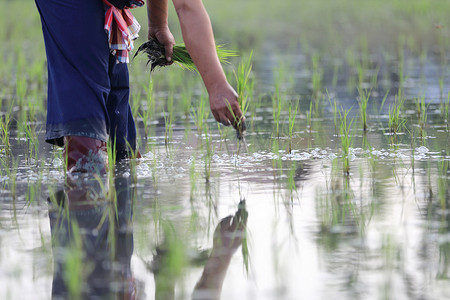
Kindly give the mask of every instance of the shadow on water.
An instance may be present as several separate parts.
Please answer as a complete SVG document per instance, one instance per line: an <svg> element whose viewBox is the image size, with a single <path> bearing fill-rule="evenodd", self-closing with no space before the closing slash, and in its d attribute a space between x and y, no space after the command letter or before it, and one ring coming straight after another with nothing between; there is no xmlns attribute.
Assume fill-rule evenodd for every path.
<svg viewBox="0 0 450 300"><path fill-rule="evenodd" d="M136 198L134 176L130 175L130 166L123 164L117 168L113 179L84 174L67 177L64 189L55 192L48 199L54 269L52 288L52 299L146 299L144 283L135 279L131 266L131 259L134 251L133 228L133 211ZM203 271L192 293L192 299L220 299L223 282L232 257L245 239L245 233L248 215L245 205L245 200L241 200L235 213L220 220L214 232L212 249L187 253L182 240L177 235L175 227L168 221L161 222L163 240L154 250L152 262L145 262L148 271L154 274L155 299L176 299L175 288L185 268L202 266Z"/></svg>

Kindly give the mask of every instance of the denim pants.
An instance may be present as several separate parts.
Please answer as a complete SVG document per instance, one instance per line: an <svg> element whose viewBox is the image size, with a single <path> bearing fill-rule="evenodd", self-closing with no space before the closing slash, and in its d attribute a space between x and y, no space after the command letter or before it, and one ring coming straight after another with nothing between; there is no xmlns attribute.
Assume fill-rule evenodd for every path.
<svg viewBox="0 0 450 300"><path fill-rule="evenodd" d="M48 65L48 93L47 110L46 141L52 144L63 146L63 136L83 136L105 141L109 139L116 144L117 150L126 149L128 144L134 150L136 146L136 130L129 103L129 77L127 64L117 64L114 56L110 54L107 34L104 30L105 11L102 0L35 0L41 18Z"/></svg>

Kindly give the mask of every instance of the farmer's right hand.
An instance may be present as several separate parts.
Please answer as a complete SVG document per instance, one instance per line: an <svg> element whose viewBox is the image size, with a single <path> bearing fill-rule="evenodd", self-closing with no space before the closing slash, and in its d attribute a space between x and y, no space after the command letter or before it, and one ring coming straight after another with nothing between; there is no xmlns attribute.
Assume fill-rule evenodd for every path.
<svg viewBox="0 0 450 300"><path fill-rule="evenodd" d="M223 84L218 84L213 88L209 89L209 96L211 112L216 120L226 126L232 125L236 130L240 123L241 125L245 120L238 102L238 96L235 90L226 82Z"/></svg>
<svg viewBox="0 0 450 300"><path fill-rule="evenodd" d="M175 40L173 36L168 27L165 27L161 28L149 28L148 35L148 39L155 39L159 41L165 48L165 52L166 60L170 63L172 62L173 48L175 44Z"/></svg>

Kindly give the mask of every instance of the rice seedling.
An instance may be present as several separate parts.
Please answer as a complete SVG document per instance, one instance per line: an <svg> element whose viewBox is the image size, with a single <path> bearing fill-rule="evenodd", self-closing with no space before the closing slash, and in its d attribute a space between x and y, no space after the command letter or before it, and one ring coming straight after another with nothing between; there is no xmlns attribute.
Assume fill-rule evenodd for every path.
<svg viewBox="0 0 450 300"><path fill-rule="evenodd" d="M368 90L358 89L359 95L358 103L359 105L360 111L359 109L362 125L363 123L363 129L365 133L368 129L367 122L367 109L368 103L370 98L371 90Z"/></svg>
<svg viewBox="0 0 450 300"><path fill-rule="evenodd" d="M350 175L350 150L353 145L353 138L351 134L351 130L353 119L348 121L348 115L352 109L346 110L342 109L339 111L340 123L340 134L343 162L343 169L345 177Z"/></svg>
<svg viewBox="0 0 450 300"><path fill-rule="evenodd" d="M211 136L208 132L208 129L206 125L204 128L205 153L204 156L205 175L205 179L206 183L210 183L211 171L211 166L213 153Z"/></svg>
<svg viewBox="0 0 450 300"><path fill-rule="evenodd" d="M144 88L146 92L147 97L146 98L146 106L145 110L140 112L139 115L143 123L144 129L145 138L147 138L149 134L149 131L151 127L149 123L150 119L154 116L156 103L155 101L154 94L154 85L152 80L150 76L149 80L148 85L145 85Z"/></svg>
<svg viewBox="0 0 450 300"><path fill-rule="evenodd" d="M405 65L404 51L402 47L399 47L398 50L398 85L399 89L402 89L404 85L406 78L404 73Z"/></svg>
<svg viewBox="0 0 450 300"><path fill-rule="evenodd" d="M439 83L440 97L441 101L444 97L444 80L442 76L439 79Z"/></svg>
<svg viewBox="0 0 450 300"><path fill-rule="evenodd" d="M329 104L333 107L333 117L334 131L334 135L337 136L338 136L339 132L338 127L339 129L338 122L338 113L337 104L335 100L331 101L332 100L330 95L328 91L328 89L326 89L326 93L328 100Z"/></svg>
<svg viewBox="0 0 450 300"><path fill-rule="evenodd" d="M282 103L280 95L280 94L279 90L276 94L272 95L272 115L274 122L274 123L275 130L273 138L274 137L280 138L280 119L282 108Z"/></svg>
<svg viewBox="0 0 450 300"><path fill-rule="evenodd" d="M427 111L430 104L427 105L425 102L425 97L423 96L415 99L417 111L420 134L420 136L422 140L426 137L426 133L425 128L427 121Z"/></svg>
<svg viewBox="0 0 450 300"><path fill-rule="evenodd" d="M192 105L191 102L191 101L193 94L193 89L192 84L186 84L183 88L183 89L180 96L181 100L181 105L183 113L186 118L189 117L190 110Z"/></svg>
<svg viewBox="0 0 450 300"><path fill-rule="evenodd" d="M143 52L147 55L148 60L147 64L151 63L151 71L153 71L156 66L163 67L169 64L165 57L165 53L164 46L154 39L152 39L142 44L138 49L134 55L133 58L140 53ZM172 61L174 62L183 68L192 71L196 70L196 67L193 61L184 44L178 44L173 46L173 52ZM226 49L221 45L216 45L216 51L220 61L223 63L227 63L229 58L237 56L237 53L234 51Z"/></svg>
<svg viewBox="0 0 450 300"><path fill-rule="evenodd" d="M383 98L379 108L375 110L379 113L377 114L381 114L386 100L387 100L389 93L390 90L387 90Z"/></svg>
<svg viewBox="0 0 450 300"><path fill-rule="evenodd" d="M245 117L249 106L249 96L250 96L254 86L254 81L251 76L252 66L252 57L253 53L252 51L246 61L241 61L236 72L235 70L234 72L236 83L236 90L239 96L238 101L242 112Z"/></svg>
<svg viewBox="0 0 450 300"><path fill-rule="evenodd" d="M335 63L333 67L333 75L331 83L332 88L335 89L337 86L339 77L339 73L341 66L339 63Z"/></svg>
<svg viewBox="0 0 450 300"><path fill-rule="evenodd" d="M236 136L239 141L244 139L244 135L246 130L246 125L244 120L243 119L243 118L238 119L233 110L230 103L229 103L227 99L227 107L231 114L233 118L233 127L235 128L236 132Z"/></svg>
<svg viewBox="0 0 450 300"><path fill-rule="evenodd" d="M440 207L444 212L447 209L449 196L449 192L448 188L449 184L447 176L448 172L450 169L449 161L445 160L442 160L438 162L438 174L439 174L437 182L438 186L438 195Z"/></svg>
<svg viewBox="0 0 450 300"><path fill-rule="evenodd" d="M444 121L446 125L448 133L449 131L450 133L450 115L449 117L450 109L450 90L447 95L447 99L442 103L441 104L441 112L443 112L444 117Z"/></svg>
<svg viewBox="0 0 450 300"><path fill-rule="evenodd" d="M209 108L207 104L206 103L206 98L204 94L200 95L200 99L196 109L192 108L191 111L191 116L196 126L198 135L201 136L204 130L204 128L206 124L209 113Z"/></svg>
<svg viewBox="0 0 450 300"><path fill-rule="evenodd" d="M39 57L41 58L35 60L31 65L28 71L30 78L32 78L32 82L36 84L37 85L35 89L33 90L37 90L40 89L44 86L45 72L46 62L43 56Z"/></svg>
<svg viewBox="0 0 450 300"><path fill-rule="evenodd" d="M366 67L364 63L359 60L356 60L357 76L357 82L358 90L363 89L363 88L365 85L365 79Z"/></svg>
<svg viewBox="0 0 450 300"><path fill-rule="evenodd" d="M132 89L132 94L130 98L130 103L132 114L133 116L137 116L140 114L139 109L141 105L140 98L141 100L142 94L142 89L138 88L134 88L136 89Z"/></svg>
<svg viewBox="0 0 450 300"><path fill-rule="evenodd" d="M17 194L17 174L19 167L19 158L10 157L10 161L11 159L11 163L10 165L8 161L1 161L4 163L4 167L6 171L8 179L8 189L10 193L13 200L14 201L16 200Z"/></svg>
<svg viewBox="0 0 450 300"><path fill-rule="evenodd" d="M3 117L0 118L0 139L1 143L4 148L6 154L10 154L10 133L11 119L11 115L10 113L6 113Z"/></svg>
<svg viewBox="0 0 450 300"><path fill-rule="evenodd" d="M309 111L306 112L307 125L307 129L310 135L312 134L312 117L313 107L313 103L311 100L310 104Z"/></svg>
<svg viewBox="0 0 450 300"><path fill-rule="evenodd" d="M25 199L28 205L35 201L37 198L38 193L39 195L40 190L40 186L36 184L29 184L27 188L27 193L26 191Z"/></svg>
<svg viewBox="0 0 450 300"><path fill-rule="evenodd" d="M400 132L404 128L406 123L406 119L402 118L401 112L403 108L403 105L405 100L401 94L400 92L395 98L394 102L389 108L389 119L388 124L390 131L393 135L395 135Z"/></svg>
<svg viewBox="0 0 450 300"><path fill-rule="evenodd" d="M286 64L283 62L281 62L274 68L273 73L273 83L275 94L282 92L287 92L289 86L288 84L289 80L288 71Z"/></svg>
<svg viewBox="0 0 450 300"><path fill-rule="evenodd" d="M109 141L107 144L107 149L108 165L108 169L107 169L110 180L112 180L114 177L115 168L116 164L116 144L114 139L114 142Z"/></svg>
<svg viewBox="0 0 450 300"><path fill-rule="evenodd" d="M26 146L28 157L27 155L27 160L30 164L30 160L33 160L36 164L37 162L39 142L38 138L36 134L35 127L28 123L24 122L19 122L18 124L18 128L20 136L26 141Z"/></svg>
<svg viewBox="0 0 450 300"><path fill-rule="evenodd" d="M173 100L173 95L172 93L168 95L167 108L167 112L164 113L165 129L165 140L166 150L168 146L173 134L173 121L174 115L173 106L174 98Z"/></svg>
<svg viewBox="0 0 450 300"><path fill-rule="evenodd" d="M318 98L320 92L322 88L323 75L323 71L320 66L320 56L318 53L314 53L311 58L312 66L312 74L311 78L312 82L312 94L314 99Z"/></svg>
<svg viewBox="0 0 450 300"><path fill-rule="evenodd" d="M292 149L291 150L292 146L291 144L294 130L295 120L297 115L298 107L298 101L294 109L292 107L292 103L289 104L289 145L289 151L287 152L291 153Z"/></svg>

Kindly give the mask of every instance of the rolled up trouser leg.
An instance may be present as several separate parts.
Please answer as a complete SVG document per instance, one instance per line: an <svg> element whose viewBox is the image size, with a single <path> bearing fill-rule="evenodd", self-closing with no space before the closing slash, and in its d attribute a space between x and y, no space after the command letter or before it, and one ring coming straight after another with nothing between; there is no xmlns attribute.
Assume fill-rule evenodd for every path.
<svg viewBox="0 0 450 300"><path fill-rule="evenodd" d="M107 149L106 142L85 137L73 136L66 136L64 139L64 156L66 159L66 164L68 173L93 173L104 174L106 173L107 159Z"/></svg>

